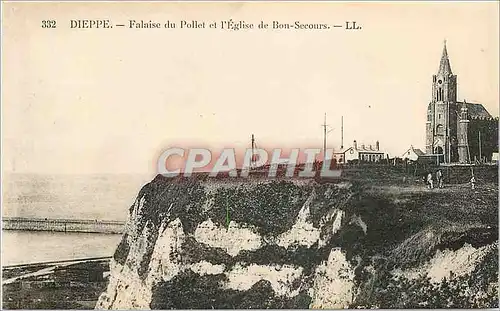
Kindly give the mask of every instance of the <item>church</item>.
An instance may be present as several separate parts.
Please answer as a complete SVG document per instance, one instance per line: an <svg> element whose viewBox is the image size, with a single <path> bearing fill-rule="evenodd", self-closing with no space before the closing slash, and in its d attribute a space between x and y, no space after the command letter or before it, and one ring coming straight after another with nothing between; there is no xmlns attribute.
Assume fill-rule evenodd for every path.
<svg viewBox="0 0 500 311"><path fill-rule="evenodd" d="M494 152L498 152L498 117L494 119L482 104L463 101L457 101L457 76L452 71L445 41L437 75L432 75L432 100L428 105L426 127L426 155L436 155L440 163L468 163L480 161L489 162Z"/></svg>

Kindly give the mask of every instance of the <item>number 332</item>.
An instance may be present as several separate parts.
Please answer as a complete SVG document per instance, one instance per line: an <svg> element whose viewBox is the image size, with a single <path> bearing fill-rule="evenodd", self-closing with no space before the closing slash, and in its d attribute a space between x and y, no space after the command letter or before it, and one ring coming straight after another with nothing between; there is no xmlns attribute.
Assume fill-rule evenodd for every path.
<svg viewBox="0 0 500 311"><path fill-rule="evenodd" d="M56 28L56 21L54 20L42 20L41 23L41 27L44 28Z"/></svg>

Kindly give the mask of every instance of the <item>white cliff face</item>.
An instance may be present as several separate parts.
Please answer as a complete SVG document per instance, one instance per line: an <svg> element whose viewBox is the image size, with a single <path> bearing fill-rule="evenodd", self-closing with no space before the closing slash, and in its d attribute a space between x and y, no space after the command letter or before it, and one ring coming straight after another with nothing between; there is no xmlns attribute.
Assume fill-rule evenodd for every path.
<svg viewBox="0 0 500 311"><path fill-rule="evenodd" d="M336 217L335 218L332 223L331 230L328 231L327 234L322 237L319 241L318 246L319 248L325 246L328 241L339 231L342 224L342 220L345 213L341 210L332 210L327 216L322 219L320 227L321 226L322 227L334 217Z"/></svg>
<svg viewBox="0 0 500 311"><path fill-rule="evenodd" d="M131 212L128 216L128 220L126 224L125 232L134 233L132 232L137 232L137 227L139 223L139 219L143 211L146 200L144 196L141 197L136 199L133 205L133 207ZM129 242L134 242L130 239L132 238L129 234Z"/></svg>
<svg viewBox="0 0 500 311"><path fill-rule="evenodd" d="M344 216L344 212L342 210L338 210L336 214L335 219L332 226L332 233L333 235L337 233L340 229L343 216Z"/></svg>
<svg viewBox="0 0 500 311"><path fill-rule="evenodd" d="M315 278L313 287L310 290L312 301L309 308L318 309L340 309L348 307L353 300L354 282L354 273L353 269L340 249L333 249L330 253L328 260L317 267L315 274L316 278Z"/></svg>
<svg viewBox="0 0 500 311"><path fill-rule="evenodd" d="M490 250L497 246L494 244L488 245L478 248L473 247L469 244L466 244L456 251L450 250L438 250L431 260L417 268L404 271L398 270L393 273L396 275L402 275L413 280L423 273L430 277L432 282L441 282L445 277L449 278L451 271L454 275L458 276L470 274L476 267L476 266Z"/></svg>
<svg viewBox="0 0 500 311"><path fill-rule="evenodd" d="M137 309L146 310L150 309L149 304L151 300L151 291L140 279L137 273L131 270L128 266L119 264L112 260L110 268L111 275L107 289L100 297L96 305L95 309L117 309L121 310L128 309Z"/></svg>
<svg viewBox="0 0 500 311"><path fill-rule="evenodd" d="M179 252L185 239L185 236L181 222L178 218L166 226L163 223L160 230L162 232L156 242L149 266L150 270L146 280L150 288L160 280L164 281L169 281L179 273L183 269Z"/></svg>
<svg viewBox="0 0 500 311"><path fill-rule="evenodd" d="M154 246L148 246L146 237L151 233L149 227L146 225L141 236L139 237L137 242L132 244L125 264L121 265L112 260L111 269L111 274L108 286L107 291L102 294L95 309L148 309L152 296L152 287L161 280L166 281L171 279L183 269L178 254L180 248L185 237L180 220L176 219L167 225L162 224L160 231L161 232ZM149 272L145 280L142 281L137 271L146 247L154 247L149 266Z"/></svg>
<svg viewBox="0 0 500 311"><path fill-rule="evenodd" d="M220 227L216 226L210 219L198 225L195 231L195 239L199 242L212 247L220 248L232 256L236 256L241 250L255 250L261 247L262 244L260 235L254 232L253 228L249 227L244 227L233 221L230 222L228 228Z"/></svg>
<svg viewBox="0 0 500 311"><path fill-rule="evenodd" d="M456 275L463 275L470 274L475 268L477 264L487 252L490 246L486 246L479 248L475 248L468 244L461 248L455 251L450 250L440 251L439 250L426 267L428 274L433 281L440 281L445 277L449 277L451 271Z"/></svg>
<svg viewBox="0 0 500 311"><path fill-rule="evenodd" d="M354 224L360 227L363 231L366 236L367 233L367 228L368 230L366 223L361 219L362 218L356 215L353 215L351 220L350 223L350 224Z"/></svg>
<svg viewBox="0 0 500 311"><path fill-rule="evenodd" d="M200 275L212 275L221 274L223 273L225 269L225 265L219 264L220 265L215 265L209 262L203 260L203 261L198 262L190 265L190 269L194 272Z"/></svg>
<svg viewBox="0 0 500 311"><path fill-rule="evenodd" d="M215 264L205 260L189 264L182 261L183 245L188 237L179 218L163 222L157 230L153 224L147 221L143 229L138 230L144 207L147 202L143 196L134 202L127 228L129 251L123 265L113 260L111 266L111 273L107 290L99 298L96 309L150 309L155 286L163 282L167 282L187 270L203 275L225 275L227 279L219 284L221 289L246 291L262 279L269 282L276 296L292 298L298 295L300 291L312 286L309 290L312 301L310 306L314 308L344 308L352 301L353 281L354 274L343 253L338 249L332 250L327 260L320 264L311 275L311 283L301 283L296 281L306 277L303 266L293 264L258 264L247 262L239 262L230 266L223 264ZM325 246L329 239L340 230L344 213L341 209L333 208L321 219L319 228L314 227L311 218L311 205L317 194L313 190L301 208L294 224L290 229L279 235L264 239L253 226L231 221L228 227L216 225L210 218L199 223L190 237L200 244L223 251L233 257L244 251L255 251L266 245L276 245L288 249L294 245L310 247L319 241L319 247ZM151 253L146 269L139 274L139 267L144 264L144 259L148 260L147 250ZM328 234L320 238L323 227L328 224ZM150 239L155 234L154 230L158 231L158 239ZM203 205L204 210L210 208L210 204Z"/></svg>
<svg viewBox="0 0 500 311"><path fill-rule="evenodd" d="M290 297L294 297L299 293L298 289L293 290L291 284L302 275L302 267L296 267L289 265L260 265L252 264L252 265L245 267L238 265L226 274L229 280L225 287L231 289L247 291L256 283L261 280L266 280L270 282L273 289L277 295Z"/></svg>
<svg viewBox="0 0 500 311"><path fill-rule="evenodd" d="M321 219L319 228L316 228L310 220L310 206L315 197L316 197L314 191L313 191L299 212L295 223L290 230L286 231L278 237L277 245L288 248L292 245L300 245L310 247L319 241L318 247L323 247L332 236L335 235L340 228L342 223L342 219L344 215L343 211L339 209L333 209ZM334 218L331 229L324 237L320 238L322 228L333 219Z"/></svg>
<svg viewBox="0 0 500 311"><path fill-rule="evenodd" d="M373 224L357 206L358 200L349 200L359 189L349 190L351 183L319 185L310 181L297 181L293 184L269 181L269 185L240 183L236 185L230 182L212 183L208 186L198 183L171 183L160 180L158 184L144 190L145 195L138 198L132 208L126 230L126 243L121 243L116 258L112 261L108 288L99 299L96 309L147 309L151 307L192 306L206 307L253 306L273 307L278 306L323 309L337 309L351 306L359 290L364 292L367 282L358 288L354 281L354 269L365 266L364 271L373 274L377 272L376 256L387 255L384 259L412 259L413 254L420 254L420 249L431 249L440 242L440 235L425 229L389 250L384 249L374 254L357 251L363 243L352 245L348 262L343 250L334 247L349 241L363 240L363 235L369 235ZM417 277L423 270L437 283L451 271L456 275L469 275L485 255L490 255L496 245L478 248L467 245L456 251L440 251L426 263L414 270L407 270L398 272L408 278ZM228 227L214 223L215 217L224 217L221 200L242 207ZM257 282L268 281L272 291L266 286L256 287ZM266 208L280 208L280 213L269 213ZM252 206L260 206L264 211L252 210ZM241 204L247 197L251 204ZM157 197L167 192L169 197ZM267 219L265 215L273 215L274 219ZM181 286L184 293L175 292ZM343 225L350 226L344 233ZM345 240L337 239L342 234ZM366 266L371 261L373 266Z"/></svg>
<svg viewBox="0 0 500 311"><path fill-rule="evenodd" d="M279 236L277 244L286 248L290 247L290 246L295 244L302 245L308 247L312 246L313 244L317 242L320 236L320 230L314 227L312 223L308 221L310 214L310 205L315 196L314 191L309 197L300 210L295 223L290 230L285 232Z"/></svg>
<svg viewBox="0 0 500 311"><path fill-rule="evenodd" d="M150 287L138 276L138 267L148 248L153 247L147 239L148 235L152 234L152 228L151 224L146 223L145 227L134 242L131 235L127 235L127 242L130 247L129 255L124 265L112 260L110 266L110 274L109 283L107 289L100 297L96 305L96 309L149 309L149 303L151 299L151 292ZM138 219L146 201L144 196L135 201L134 205L127 224L126 232L138 232Z"/></svg>

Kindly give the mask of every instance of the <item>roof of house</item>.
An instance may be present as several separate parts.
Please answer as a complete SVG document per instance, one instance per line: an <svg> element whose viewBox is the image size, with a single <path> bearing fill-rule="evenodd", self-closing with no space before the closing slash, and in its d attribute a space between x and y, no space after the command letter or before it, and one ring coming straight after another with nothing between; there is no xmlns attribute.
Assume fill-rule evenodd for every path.
<svg viewBox="0 0 500 311"><path fill-rule="evenodd" d="M376 149L376 146L370 145L358 145L356 149L358 151L381 151Z"/></svg>
<svg viewBox="0 0 500 311"><path fill-rule="evenodd" d="M350 150L354 148L351 147L345 147L343 148L338 150L334 150L334 154L340 154L345 153L345 152Z"/></svg>
<svg viewBox="0 0 500 311"><path fill-rule="evenodd" d="M421 156L425 154L421 149L418 149L414 148L413 151L419 156Z"/></svg>
<svg viewBox="0 0 500 311"><path fill-rule="evenodd" d="M405 156L408 152L412 150L417 156L424 156L425 154L421 149L415 148L413 146L411 147L403 153L403 156Z"/></svg>
<svg viewBox="0 0 500 311"><path fill-rule="evenodd" d="M376 154L383 153L385 152L382 150L377 150L375 146L362 146L358 145L357 148L350 147L344 148L334 152L336 154L341 154L346 152L352 149L358 152L373 153L378 153Z"/></svg>

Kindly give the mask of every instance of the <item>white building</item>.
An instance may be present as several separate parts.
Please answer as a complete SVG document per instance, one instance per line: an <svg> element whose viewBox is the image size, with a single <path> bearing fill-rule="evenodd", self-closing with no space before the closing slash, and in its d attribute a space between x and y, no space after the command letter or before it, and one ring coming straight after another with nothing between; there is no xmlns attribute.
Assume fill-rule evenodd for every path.
<svg viewBox="0 0 500 311"><path fill-rule="evenodd" d="M405 151L401 157L404 161L405 160L417 161L419 157L423 156L425 154L422 150L415 148L412 146L406 151Z"/></svg>
<svg viewBox="0 0 500 311"><path fill-rule="evenodd" d="M355 139L353 142L353 146L341 149L341 150L334 152L333 156L337 163L347 163L354 160L357 160L361 162L377 162L386 158L386 153L380 150L380 146L378 140L375 145L366 145L364 144L358 145Z"/></svg>

